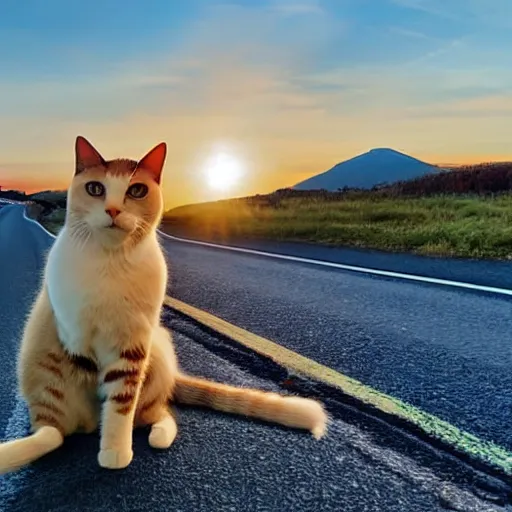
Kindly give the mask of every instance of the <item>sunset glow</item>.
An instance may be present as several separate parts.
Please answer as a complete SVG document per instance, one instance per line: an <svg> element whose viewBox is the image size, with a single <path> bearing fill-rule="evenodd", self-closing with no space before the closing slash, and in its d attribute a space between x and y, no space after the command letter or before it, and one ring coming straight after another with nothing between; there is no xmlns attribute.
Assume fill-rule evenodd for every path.
<svg viewBox="0 0 512 512"><path fill-rule="evenodd" d="M370 15L365 2L318 0L219 1L154 2L151 7L113 0L110 10L96 19L94 32L78 6L64 10L51 3L41 12L10 10L0 19L0 41L7 50L0 57L0 96L9 100L0 104L0 186L32 190L66 187L73 174L73 143L78 134L84 135L108 158L123 157L137 159L162 140L169 144L163 182L166 207L217 197L252 195L290 186L374 147L388 147L433 164L448 162L455 164L512 159L509 136L512 116L512 71L505 64L512 48L512 33L506 23L512 18L512 2L501 2L490 11L485 0L436 0L384 0L376 2ZM89 1L90 12L103 11L101 0ZM219 139L230 143L204 156L205 148L213 148ZM125 29L137 23L136 35ZM55 30L66 25L70 30Z"/></svg>

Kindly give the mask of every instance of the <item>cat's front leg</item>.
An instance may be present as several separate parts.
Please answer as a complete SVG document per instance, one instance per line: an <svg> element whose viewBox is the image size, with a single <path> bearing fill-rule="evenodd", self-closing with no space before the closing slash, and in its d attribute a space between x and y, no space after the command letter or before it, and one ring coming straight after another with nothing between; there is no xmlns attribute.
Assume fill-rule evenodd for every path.
<svg viewBox="0 0 512 512"><path fill-rule="evenodd" d="M102 411L100 450L98 460L100 466L112 469L120 469L129 465L133 457L132 442L135 412L141 389L148 358L151 339L150 332L143 335L135 336L116 353L111 353L107 363L101 370L100 380L102 393L105 398Z"/></svg>

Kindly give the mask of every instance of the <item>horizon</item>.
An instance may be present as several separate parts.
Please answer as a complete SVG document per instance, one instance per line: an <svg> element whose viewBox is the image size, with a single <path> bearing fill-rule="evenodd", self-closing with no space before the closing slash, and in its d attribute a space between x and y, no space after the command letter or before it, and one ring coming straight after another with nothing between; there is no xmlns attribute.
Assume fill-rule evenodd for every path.
<svg viewBox="0 0 512 512"><path fill-rule="evenodd" d="M169 146L163 182L166 209L185 204L265 193L291 186L374 147L389 147L434 165L459 165L512 160L508 140L512 102L512 71L504 65L512 45L512 4L498 0L453 0L449 6L440 0L375 0L369 12L369 0L247 0L217 1L195 0L175 5L159 0L150 9L113 0L106 6L98 0L91 0L86 8L57 1L45 6L30 0L30 9L13 4L6 8L0 21L2 43L0 91L7 100L0 107L0 186L27 191L66 189L72 177L74 161L73 148L76 135L84 135L107 159L121 157L138 159L162 140Z"/></svg>
<svg viewBox="0 0 512 512"><path fill-rule="evenodd" d="M182 206L187 206L191 204L195 204L202 202L229 199L235 199L248 196L271 193L277 190L282 189L293 188L297 183L293 183L279 188L264 192L255 191L254 193L243 195L230 195L214 199L210 199L203 201L195 201L188 203L183 203L166 205L166 210ZM500 163L512 163L512 159L508 160L486 160L473 162L459 163L449 163L423 162L437 167L441 169L454 169L466 166L480 165ZM0 183L0 192L21 192L30 195L42 192L66 192L69 187L57 188L46 188L26 189L7 187L3 183L9 183L8 179L6 182ZM360 156L376 149L388 149L392 151L398 151L391 148L370 148L367 152L354 155L345 160L337 162L327 169L311 175L306 176L305 180L333 169L335 167L355 157ZM415 158L414 155L405 155Z"/></svg>

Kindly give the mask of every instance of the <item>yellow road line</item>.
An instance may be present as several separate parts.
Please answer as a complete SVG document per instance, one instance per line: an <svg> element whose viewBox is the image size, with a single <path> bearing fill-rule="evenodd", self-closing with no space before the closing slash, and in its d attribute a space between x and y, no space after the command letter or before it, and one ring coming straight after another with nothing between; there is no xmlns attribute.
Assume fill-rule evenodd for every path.
<svg viewBox="0 0 512 512"><path fill-rule="evenodd" d="M354 379L340 373L335 370L286 348L272 341L241 328L211 314L167 295L164 304L238 343L272 360L278 364L305 376L329 385L361 401L382 411L412 423L426 433L475 458L499 468L512 477L512 453L495 443L484 441L433 415L393 397L380 392Z"/></svg>
<svg viewBox="0 0 512 512"><path fill-rule="evenodd" d="M194 319L218 332L271 359L277 363L304 375L321 381L341 389L345 392L367 398L372 392L371 388L367 388L357 381L341 374L332 369L269 340L225 321L209 313L171 297L166 297L164 304Z"/></svg>

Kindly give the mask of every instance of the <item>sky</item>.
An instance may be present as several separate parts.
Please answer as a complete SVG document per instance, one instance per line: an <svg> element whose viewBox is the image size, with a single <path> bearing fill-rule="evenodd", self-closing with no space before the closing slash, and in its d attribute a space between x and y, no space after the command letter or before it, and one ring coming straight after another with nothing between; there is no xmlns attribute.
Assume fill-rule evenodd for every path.
<svg viewBox="0 0 512 512"><path fill-rule="evenodd" d="M432 163L468 163L512 158L512 0L153 0L147 3L124 0L90 0L81 3L62 0L2 0L0 8L0 186L28 190L67 188L74 171L74 138L83 134L108 159L118 157L138 159L162 140L169 145L163 183L166 206L273 191L294 184L374 147L390 147ZM225 179L214 179L224 165L231 174Z"/></svg>

